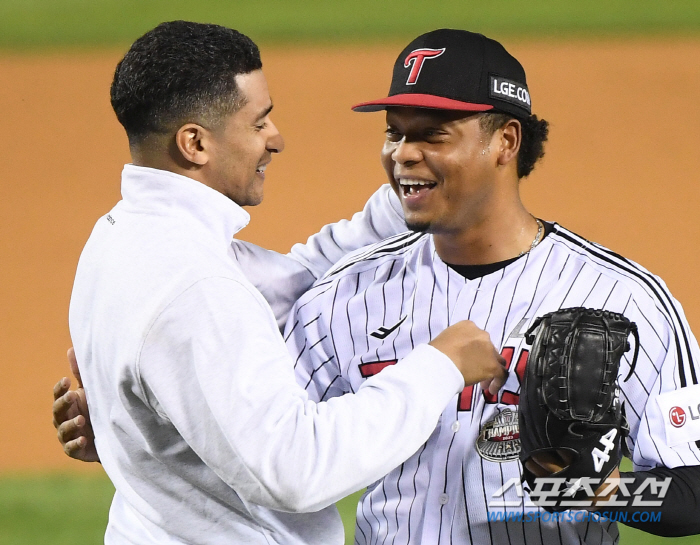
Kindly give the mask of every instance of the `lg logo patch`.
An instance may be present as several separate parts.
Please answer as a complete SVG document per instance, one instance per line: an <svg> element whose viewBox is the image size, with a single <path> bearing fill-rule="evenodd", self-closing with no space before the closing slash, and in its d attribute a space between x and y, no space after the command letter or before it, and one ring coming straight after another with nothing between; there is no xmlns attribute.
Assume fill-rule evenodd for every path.
<svg viewBox="0 0 700 545"><path fill-rule="evenodd" d="M691 442L700 441L700 383L666 392L657 396L656 403L660 411L657 418L663 422L665 433L666 445L672 447Z"/></svg>
<svg viewBox="0 0 700 545"><path fill-rule="evenodd" d="M686 420L686 416L685 412L681 407L676 406L671 408L669 412L669 418L672 425L677 428L681 427L685 424Z"/></svg>

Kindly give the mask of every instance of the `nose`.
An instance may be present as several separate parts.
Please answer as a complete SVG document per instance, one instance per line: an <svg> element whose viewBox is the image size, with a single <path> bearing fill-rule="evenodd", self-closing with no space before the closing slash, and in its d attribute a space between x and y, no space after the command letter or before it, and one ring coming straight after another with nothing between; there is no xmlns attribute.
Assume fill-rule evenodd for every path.
<svg viewBox="0 0 700 545"><path fill-rule="evenodd" d="M391 157L393 161L399 164L408 165L417 163L422 160L422 153L419 147L415 142L407 141L405 135L401 140L393 143L393 148L391 151Z"/></svg>
<svg viewBox="0 0 700 545"><path fill-rule="evenodd" d="M279 153L283 151L285 146L283 137L282 136L274 124L269 120L269 125L270 135L267 140L266 147L267 150L272 153Z"/></svg>

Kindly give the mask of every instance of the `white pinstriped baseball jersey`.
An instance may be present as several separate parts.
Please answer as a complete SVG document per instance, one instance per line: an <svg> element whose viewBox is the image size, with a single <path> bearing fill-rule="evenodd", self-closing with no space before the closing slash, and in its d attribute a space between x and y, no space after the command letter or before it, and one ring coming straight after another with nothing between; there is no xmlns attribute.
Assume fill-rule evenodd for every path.
<svg viewBox="0 0 700 545"><path fill-rule="evenodd" d="M700 464L700 451L693 441L669 448L665 443L662 417L652 398L658 394L698 383L700 351L679 304L669 293L664 283L640 266L553 223L548 236L532 251L490 274L469 280L448 266L437 256L431 235L404 233L347 256L295 304L284 335L296 364L297 377L315 399L323 400L356 390L365 379L408 354L414 345L429 341L450 324L467 318L490 333L492 341L508 362L509 378L496 397L470 386L452 400L428 442L404 463L368 489L357 508L356 544L435 544L458 543L498 544L615 543L619 537L616 523L568 520L493 521L487 514L510 512L547 514L520 497L521 467L518 458L517 410L520 384L529 351L522 335L534 318L560 308L583 306L621 312L639 326L640 350L635 372L622 386L631 433L628 441L636 470ZM628 375L631 350L621 364L620 377Z"/></svg>

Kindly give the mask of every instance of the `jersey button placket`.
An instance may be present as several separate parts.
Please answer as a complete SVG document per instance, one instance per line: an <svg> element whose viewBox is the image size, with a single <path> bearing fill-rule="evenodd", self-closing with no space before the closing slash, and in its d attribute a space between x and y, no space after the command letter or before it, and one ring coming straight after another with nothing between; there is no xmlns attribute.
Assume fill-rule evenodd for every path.
<svg viewBox="0 0 700 545"><path fill-rule="evenodd" d="M441 415L441 422L436 431L439 435L430 439L436 439L435 444L431 445L433 449L433 455L430 461L430 481L425 496L425 502L424 521L422 533L418 542L425 544L439 543L440 522L443 515L443 508L449 501L448 491L453 493L450 489L445 470L448 463L448 452L452 443L458 440L452 427L456 421L457 405L457 395L453 400Z"/></svg>

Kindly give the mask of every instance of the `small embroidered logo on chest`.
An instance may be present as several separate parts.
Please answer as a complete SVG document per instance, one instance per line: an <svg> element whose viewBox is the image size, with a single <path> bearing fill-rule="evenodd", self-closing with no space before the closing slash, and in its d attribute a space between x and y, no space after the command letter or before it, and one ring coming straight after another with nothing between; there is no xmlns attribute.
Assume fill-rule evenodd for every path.
<svg viewBox="0 0 700 545"><path fill-rule="evenodd" d="M372 332L369 335L380 340L384 339L390 334L394 331L406 320L407 316L404 316L399 322L392 326L387 328L388 327L383 326Z"/></svg>
<svg viewBox="0 0 700 545"><path fill-rule="evenodd" d="M486 460L499 463L512 461L518 459L521 448L519 432L518 414L517 410L505 409L483 425L475 446L480 456Z"/></svg>

